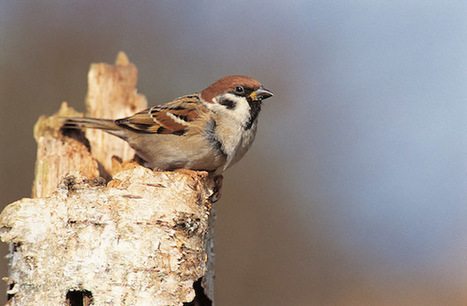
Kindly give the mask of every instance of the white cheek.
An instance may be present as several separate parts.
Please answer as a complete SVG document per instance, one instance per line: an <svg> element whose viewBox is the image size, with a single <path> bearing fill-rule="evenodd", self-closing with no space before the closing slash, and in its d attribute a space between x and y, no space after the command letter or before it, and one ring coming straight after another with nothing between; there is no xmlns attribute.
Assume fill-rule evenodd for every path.
<svg viewBox="0 0 467 306"><path fill-rule="evenodd" d="M227 116L236 121L244 125L249 119L250 115L250 107L245 97L239 97L231 93L227 93L220 97L225 98L235 102L235 106L233 109L229 109L224 106L219 104L217 98L213 99L214 104L208 106L215 112L223 116Z"/></svg>

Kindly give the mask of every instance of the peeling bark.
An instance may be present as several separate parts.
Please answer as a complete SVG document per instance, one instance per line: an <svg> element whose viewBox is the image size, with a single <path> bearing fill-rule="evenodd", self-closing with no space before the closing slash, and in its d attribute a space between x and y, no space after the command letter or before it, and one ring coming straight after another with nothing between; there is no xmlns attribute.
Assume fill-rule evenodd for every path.
<svg viewBox="0 0 467 306"><path fill-rule="evenodd" d="M96 131L86 131L86 138L81 131L61 131L62 117L80 115L63 103L57 114L49 117L42 116L35 127L35 136L38 146L33 198L20 200L7 206L0 216L0 239L10 244L10 274L6 279L9 285L9 305L141 305L180 305L192 301L195 296L193 284L201 278L206 295L213 302L214 257L213 242L215 213L211 203L216 184L214 178L202 171L154 172L132 161L118 162L133 158L134 152L118 138ZM116 65L93 64L89 73L89 90L86 101L88 116L114 118L122 117L146 107L146 98L136 93L137 69L120 53Z"/></svg>

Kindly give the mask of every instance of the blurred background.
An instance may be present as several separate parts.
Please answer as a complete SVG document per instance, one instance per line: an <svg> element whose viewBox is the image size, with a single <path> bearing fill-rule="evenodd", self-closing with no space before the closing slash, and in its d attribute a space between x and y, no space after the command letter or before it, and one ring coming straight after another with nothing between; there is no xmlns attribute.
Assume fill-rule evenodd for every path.
<svg viewBox="0 0 467 306"><path fill-rule="evenodd" d="M467 3L463 1L293 1L87 1L0 1L0 205L6 205L31 194L36 148L32 133L33 126L39 115L56 113L62 100L83 112L88 67L95 62L113 63L118 52L123 49L139 69L139 92L145 95L151 105L161 104L181 95L200 90L221 77L232 74L242 74L256 78L275 93L274 97L265 101L256 142L247 156L225 174L223 197L217 204L216 245L216 301L218 305L467 305ZM2 277L7 275L7 259L0 262ZM2 257L7 254L7 246L2 244Z"/></svg>

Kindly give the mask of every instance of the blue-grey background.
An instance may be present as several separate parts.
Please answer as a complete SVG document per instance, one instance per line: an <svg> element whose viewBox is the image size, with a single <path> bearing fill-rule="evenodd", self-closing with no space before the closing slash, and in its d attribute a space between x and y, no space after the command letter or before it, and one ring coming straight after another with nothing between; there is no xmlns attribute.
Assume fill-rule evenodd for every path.
<svg viewBox="0 0 467 306"><path fill-rule="evenodd" d="M293 1L87 1L0 1L0 203L4 205L30 195L36 149L32 134L33 124L41 114L53 114L64 99L82 112L88 66L94 62L113 62L119 50L124 50L140 70L139 91L154 105L166 102L178 96L200 90L224 75L243 74L256 78L275 93L274 97L265 101L256 142L247 157L225 174L223 198L218 203L216 238L217 259L216 302L221 305L462 305L467 303L467 5L465 1ZM4 259L2 275L7 276L7 263Z"/></svg>

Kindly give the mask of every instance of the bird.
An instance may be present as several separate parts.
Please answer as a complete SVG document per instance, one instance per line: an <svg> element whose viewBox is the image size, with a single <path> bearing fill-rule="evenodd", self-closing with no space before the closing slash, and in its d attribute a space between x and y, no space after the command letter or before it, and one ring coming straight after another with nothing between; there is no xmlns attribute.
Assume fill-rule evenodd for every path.
<svg viewBox="0 0 467 306"><path fill-rule="evenodd" d="M180 169L207 171L216 175L220 175L226 170L240 160L250 148L256 135L258 124L258 116L261 110L263 100L273 96L273 93L256 80L246 76L232 75L220 79L200 92L183 96L164 104L155 106L128 117L116 120L80 117L66 118L63 128L86 128L99 129L125 140L135 150L137 155L144 161L144 165L156 171L170 171Z"/></svg>

